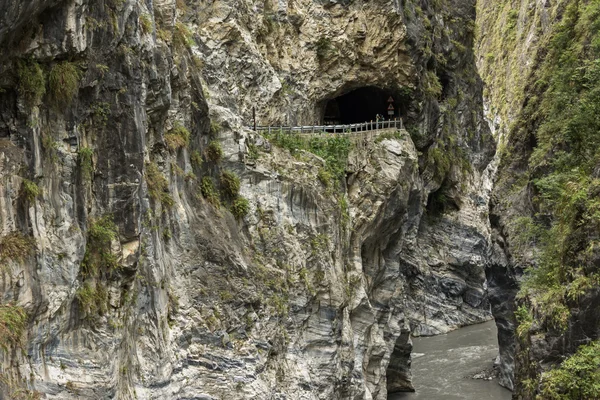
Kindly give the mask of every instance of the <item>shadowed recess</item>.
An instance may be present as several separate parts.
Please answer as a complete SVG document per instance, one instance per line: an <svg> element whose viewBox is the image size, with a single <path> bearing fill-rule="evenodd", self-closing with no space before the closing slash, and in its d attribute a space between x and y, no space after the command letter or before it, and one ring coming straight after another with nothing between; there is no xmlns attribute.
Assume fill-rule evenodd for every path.
<svg viewBox="0 0 600 400"><path fill-rule="evenodd" d="M392 119L401 117L405 111L403 106L404 102L402 96L394 91L382 89L377 87L369 86L359 88L327 101L325 105L323 121L324 124L346 124L359 123L376 120L378 114L385 119ZM389 109L393 106L393 110ZM393 111L393 115L389 113Z"/></svg>

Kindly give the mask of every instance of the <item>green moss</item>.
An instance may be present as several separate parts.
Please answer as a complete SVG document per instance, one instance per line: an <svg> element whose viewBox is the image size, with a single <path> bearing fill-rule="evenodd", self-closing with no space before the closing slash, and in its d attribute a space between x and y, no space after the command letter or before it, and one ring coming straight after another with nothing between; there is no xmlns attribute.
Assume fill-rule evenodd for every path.
<svg viewBox="0 0 600 400"><path fill-rule="evenodd" d="M206 176L201 179L200 190L202 195L207 201L213 205L218 208L220 207L220 200L219 195L215 188L214 182L211 177Z"/></svg>
<svg viewBox="0 0 600 400"><path fill-rule="evenodd" d="M241 184L239 177L234 172L230 171L223 171L221 174L220 181L222 190L224 197L231 200L238 196Z"/></svg>
<svg viewBox="0 0 600 400"><path fill-rule="evenodd" d="M10 304L6 304L4 305L0 305L0 346L4 351L8 351L9 348L20 345L27 325L27 314L22 307Z"/></svg>
<svg viewBox="0 0 600 400"><path fill-rule="evenodd" d="M92 149L87 147L81 147L78 154L78 159L82 177L84 181L88 182L92 182L94 172L93 165L93 155L94 153Z"/></svg>
<svg viewBox="0 0 600 400"><path fill-rule="evenodd" d="M25 179L23 179L21 190L21 196L31 203L34 202L37 197L41 194L41 190L37 184L32 181Z"/></svg>
<svg viewBox="0 0 600 400"><path fill-rule="evenodd" d="M13 232L1 238L0 239L0 261L13 260L18 261L18 260L22 261L31 254L34 244L32 239L24 236L18 232Z"/></svg>
<svg viewBox="0 0 600 400"><path fill-rule="evenodd" d="M211 141L207 147L206 152L206 156L208 160L214 163L218 163L222 160L224 153L222 148L219 142L217 141Z"/></svg>
<svg viewBox="0 0 600 400"><path fill-rule="evenodd" d="M243 197L239 196L233 201L233 202L231 206L231 211L235 218L239 220L243 218L248 214L249 210L249 203L247 199Z"/></svg>
<svg viewBox="0 0 600 400"><path fill-rule="evenodd" d="M18 88L20 96L22 96L28 104L33 105L40 101L46 90L45 81L45 77L42 69L38 63L32 60L30 61L20 61L17 65L17 72L19 80L19 86Z"/></svg>
<svg viewBox="0 0 600 400"><path fill-rule="evenodd" d="M160 171L155 163L148 163L146 166L146 172L145 177L150 197L155 200L160 201L164 208L169 208L175 204L169 192L168 182L164 175Z"/></svg>
<svg viewBox="0 0 600 400"><path fill-rule="evenodd" d="M113 241L118 239L118 228L114 222L112 216L108 215L91 222L88 229L87 236L86 251L82 262L81 269L84 276L94 276L102 272L109 272L119 267L116 255L111 250Z"/></svg>
<svg viewBox="0 0 600 400"><path fill-rule="evenodd" d="M189 145L190 137L190 132L182 125L178 123L175 123L172 130L168 132L165 136L165 142L168 148L172 150L176 150L180 148L185 148Z"/></svg>
<svg viewBox="0 0 600 400"><path fill-rule="evenodd" d="M580 346L576 353L567 359L557 368L545 373L542 377L540 398L551 400L592 399L600 399L600 342L595 341L588 344Z"/></svg>
<svg viewBox="0 0 600 400"><path fill-rule="evenodd" d="M81 72L77 66L73 63L68 61L63 61L54 65L51 70L49 76L49 92L55 104L60 107L65 107L69 105L76 94L78 90L79 84L81 77Z"/></svg>

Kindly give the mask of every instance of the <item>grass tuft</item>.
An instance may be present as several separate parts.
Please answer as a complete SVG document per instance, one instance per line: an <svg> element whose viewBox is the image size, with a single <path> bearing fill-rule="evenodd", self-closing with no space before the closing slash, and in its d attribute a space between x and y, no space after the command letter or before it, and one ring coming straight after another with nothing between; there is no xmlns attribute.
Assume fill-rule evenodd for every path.
<svg viewBox="0 0 600 400"><path fill-rule="evenodd" d="M95 275L101 271L111 271L119 267L117 257L112 252L112 242L118 239L118 228L114 222L112 216L107 215L92 222L89 227L87 235L87 241L86 250L82 264L82 271L85 276L90 276Z"/></svg>
<svg viewBox="0 0 600 400"><path fill-rule="evenodd" d="M27 324L27 314L22 307L10 304L0 305L0 346L4 351L8 351L9 347L19 345L21 344L23 335Z"/></svg>
<svg viewBox="0 0 600 400"><path fill-rule="evenodd" d="M168 132L165 136L165 142L168 148L174 151L178 149L187 147L189 145L190 137L190 133L182 124L176 123L171 131Z"/></svg>
<svg viewBox="0 0 600 400"><path fill-rule="evenodd" d="M73 98L77 93L81 76L81 72L77 66L73 63L68 61L64 61L54 65L49 74L49 84L50 94L56 106L65 107L71 103Z"/></svg>
<svg viewBox="0 0 600 400"><path fill-rule="evenodd" d="M10 260L21 261L27 257L31 253L33 246L33 239L24 236L18 232L13 232L5 236L0 239L0 261Z"/></svg>
<svg viewBox="0 0 600 400"><path fill-rule="evenodd" d="M215 188L214 182L211 177L206 176L201 179L200 190L202 195L207 201L213 205L218 208L220 207L220 200L219 195Z"/></svg>
<svg viewBox="0 0 600 400"><path fill-rule="evenodd" d="M148 163L146 166L146 173L145 175L150 197L161 202L164 207L169 208L173 206L174 202L169 192L168 181L160 171L155 163Z"/></svg>

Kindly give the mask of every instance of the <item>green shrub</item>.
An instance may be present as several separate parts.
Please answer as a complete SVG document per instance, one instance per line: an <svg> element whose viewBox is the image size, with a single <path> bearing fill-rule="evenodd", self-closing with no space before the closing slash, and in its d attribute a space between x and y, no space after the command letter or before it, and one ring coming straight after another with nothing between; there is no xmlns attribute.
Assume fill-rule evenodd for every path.
<svg viewBox="0 0 600 400"><path fill-rule="evenodd" d="M596 341L585 345L580 346L576 353L567 359L557 368L543 374L541 385L541 398L552 400L591 399L600 399L600 342Z"/></svg>
<svg viewBox="0 0 600 400"><path fill-rule="evenodd" d="M18 232L13 232L5 236L0 239L0 261L11 260L23 260L30 254L33 247L33 239L24 236Z"/></svg>
<svg viewBox="0 0 600 400"><path fill-rule="evenodd" d="M25 179L23 179L21 190L21 196L31 203L34 202L37 197L41 194L41 190L37 184L32 181Z"/></svg>
<svg viewBox="0 0 600 400"><path fill-rule="evenodd" d="M111 107L109 103L105 102L97 102L90 106L91 116L92 114L92 120L95 125L102 127L106 126L107 123L111 114Z"/></svg>
<svg viewBox="0 0 600 400"><path fill-rule="evenodd" d="M83 180L88 182L92 181L94 172L93 167L93 149L86 147L81 147L78 154L80 169L81 169L81 173Z"/></svg>
<svg viewBox="0 0 600 400"><path fill-rule="evenodd" d="M62 107L69 105L76 94L78 90L79 82L81 77L81 73L78 67L73 63L68 61L64 61L54 65L51 70L49 76L49 85L50 93L56 105Z"/></svg>
<svg viewBox="0 0 600 400"><path fill-rule="evenodd" d="M27 323L27 315L25 311L22 307L10 304L0 305L0 346L4 351L8 351L9 347L20 345Z"/></svg>
<svg viewBox="0 0 600 400"><path fill-rule="evenodd" d="M208 202L212 204L216 207L220 207L220 199L218 194L215 188L212 178L206 176L201 179L200 189L203 196Z"/></svg>
<svg viewBox="0 0 600 400"><path fill-rule="evenodd" d="M233 172L229 171L223 171L221 174L221 186L224 196L229 199L235 199L239 193L240 188L241 184L239 177Z"/></svg>
<svg viewBox="0 0 600 400"><path fill-rule="evenodd" d="M521 305L515 312L515 316L518 323L519 324L516 331L519 338L523 340L526 339L533 324L533 317L527 308L528 307Z"/></svg>
<svg viewBox="0 0 600 400"><path fill-rule="evenodd" d="M207 147L206 151L206 155L208 160L215 163L219 163L222 159L224 154L223 150L219 142L217 141L211 141Z"/></svg>
<svg viewBox="0 0 600 400"><path fill-rule="evenodd" d="M333 180L334 182L334 178L331 172L324 168L320 168L317 174L318 179L326 188L330 188L332 185Z"/></svg>
<svg viewBox="0 0 600 400"><path fill-rule="evenodd" d="M33 105L39 101L45 93L46 89L45 82L45 77L41 67L36 61L20 61L17 66L17 72L19 80L19 85L18 87L19 93L25 100L28 104Z"/></svg>
<svg viewBox="0 0 600 400"><path fill-rule="evenodd" d="M190 157L190 161L193 167L199 169L202 167L202 163L203 163L202 157L199 151L195 150L191 153Z"/></svg>
<svg viewBox="0 0 600 400"><path fill-rule="evenodd" d="M233 202L231 206L231 211L233 215L234 215L237 220L241 219L247 215L249 211L249 203L247 199L243 197L239 196Z"/></svg>
<svg viewBox="0 0 600 400"><path fill-rule="evenodd" d="M119 267L117 257L113 254L111 249L113 241L118 239L118 228L114 222L112 216L108 215L91 222L87 234L86 250L82 264L82 273L86 276L91 276L103 271L108 272L113 270Z"/></svg>
<svg viewBox="0 0 600 400"><path fill-rule="evenodd" d="M165 141L169 149L174 150L181 148L187 147L189 145L190 137L190 132L182 125L178 123L175 123L173 129L165 135Z"/></svg>
<svg viewBox="0 0 600 400"><path fill-rule="evenodd" d="M164 207L169 208L173 206L174 202L169 192L168 181L160 171L155 163L148 163L146 166L146 172L145 176L150 197L160 202Z"/></svg>
<svg viewBox="0 0 600 400"><path fill-rule="evenodd" d="M424 86L423 84L425 94L429 97L434 98L439 98L442 93L442 86L436 73L433 71L428 70L424 76Z"/></svg>

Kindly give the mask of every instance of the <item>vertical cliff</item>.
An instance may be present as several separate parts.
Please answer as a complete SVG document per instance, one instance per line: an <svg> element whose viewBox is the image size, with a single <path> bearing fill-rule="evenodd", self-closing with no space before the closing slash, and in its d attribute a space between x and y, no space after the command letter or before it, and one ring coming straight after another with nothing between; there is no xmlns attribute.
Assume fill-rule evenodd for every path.
<svg viewBox="0 0 600 400"><path fill-rule="evenodd" d="M595 1L531 1L493 2L480 1L478 18L481 34L478 42L479 66L486 85L489 116L500 137L499 165L492 203L491 220L494 233L494 256L488 274L493 311L499 326L504 382L509 388L514 385L517 398L595 398L600 394L593 388L595 364L598 356L596 341L599 337L597 320L598 300L598 190L599 152L597 112L598 104L598 36L600 9Z"/></svg>
<svg viewBox="0 0 600 400"><path fill-rule="evenodd" d="M1 398L202 398L385 399L389 391L410 390L410 334L435 334L490 318L484 284L488 242L486 169L495 148L480 102L482 86L475 69L473 50L475 3L468 1L226 1L29 1L0 0L0 50L0 263ZM359 88L375 88L396 98L408 130L352 137L259 135L247 128L254 108L261 124L310 124L323 119L328 103Z"/></svg>

